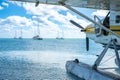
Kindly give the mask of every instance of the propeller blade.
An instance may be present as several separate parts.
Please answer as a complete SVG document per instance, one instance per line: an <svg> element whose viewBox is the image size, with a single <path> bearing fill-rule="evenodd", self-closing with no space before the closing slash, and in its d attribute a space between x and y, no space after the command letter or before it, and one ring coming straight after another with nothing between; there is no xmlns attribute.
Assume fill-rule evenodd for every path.
<svg viewBox="0 0 120 80"><path fill-rule="evenodd" d="M86 49L88 52L89 48L89 39L90 38L86 37Z"/></svg>
<svg viewBox="0 0 120 80"><path fill-rule="evenodd" d="M35 7L39 7L38 6L40 2L38 0L35 4Z"/></svg>
<svg viewBox="0 0 120 80"><path fill-rule="evenodd" d="M84 28L80 25L74 21L72 20L70 20L71 23L80 28L83 30L86 29Z"/></svg>

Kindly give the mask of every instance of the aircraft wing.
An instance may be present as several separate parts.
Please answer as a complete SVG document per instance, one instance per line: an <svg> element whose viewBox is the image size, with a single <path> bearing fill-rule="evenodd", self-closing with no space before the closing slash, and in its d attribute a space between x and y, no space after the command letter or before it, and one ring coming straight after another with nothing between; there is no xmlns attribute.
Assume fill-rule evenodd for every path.
<svg viewBox="0 0 120 80"><path fill-rule="evenodd" d="M60 1L66 4L67 5L69 5L75 7L88 8L98 9L109 10L110 6L110 0L9 0L11 1L15 1L28 2L36 3L39 2L41 4L48 4L57 5L61 5L59 3Z"/></svg>

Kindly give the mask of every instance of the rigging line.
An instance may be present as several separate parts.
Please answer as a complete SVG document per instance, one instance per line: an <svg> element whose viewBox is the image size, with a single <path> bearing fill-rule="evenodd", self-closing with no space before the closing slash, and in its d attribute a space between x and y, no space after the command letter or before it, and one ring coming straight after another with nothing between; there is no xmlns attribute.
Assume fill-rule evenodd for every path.
<svg viewBox="0 0 120 80"><path fill-rule="evenodd" d="M104 64L105 63L111 59L115 57L115 55L113 55L113 56L104 61L105 62L100 63L100 65Z"/></svg>

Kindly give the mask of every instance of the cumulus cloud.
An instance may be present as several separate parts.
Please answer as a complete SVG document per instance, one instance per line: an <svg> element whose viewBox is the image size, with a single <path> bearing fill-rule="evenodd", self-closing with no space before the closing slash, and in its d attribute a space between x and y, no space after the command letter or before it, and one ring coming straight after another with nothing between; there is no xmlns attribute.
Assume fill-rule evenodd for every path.
<svg viewBox="0 0 120 80"><path fill-rule="evenodd" d="M2 6L10 7L9 6L9 4L5 2L2 2Z"/></svg>
<svg viewBox="0 0 120 80"><path fill-rule="evenodd" d="M0 19L0 24L1 26L0 26L0 33L1 31L4 31L3 33L5 33L5 34L8 33L8 35L4 35L4 37L13 37L15 33L14 33L15 30L18 32L18 35L20 35L20 29L22 28L23 29L23 32L28 31L29 33L33 33L29 31L33 30L33 28L32 28L32 20L31 19L27 19L26 17L20 17L20 16L9 16L9 17L7 17L6 19ZM11 34L11 35L10 35ZM9 36L8 36L9 35Z"/></svg>
<svg viewBox="0 0 120 80"><path fill-rule="evenodd" d="M14 36L14 31L15 29L19 32L21 26L23 30L23 32L24 37L33 37L35 33L37 27L39 26L42 37L51 37L55 38L57 35L59 30L60 33L61 32L63 31L64 33L64 37L82 37L79 35L84 33L80 33L80 30L68 21L70 20L71 20L71 19L76 21L77 22L81 25L85 27L89 24L89 23L84 20L80 19L75 15L73 15L73 14L69 12L69 10L61 6L46 5L41 4L37 7L36 8L34 3L26 3L16 2L12 2L12 3L21 7L23 7L23 9L25 9L27 14L32 16L32 18L29 18L17 16L10 16L5 19L1 19L0 22L1 26L2 24L1 28L8 31L9 32L11 32ZM62 11L66 12L64 13L66 14L62 14ZM4 23L7 23L6 27L5 27ZM7 28L7 26L9 26L10 24L11 26ZM86 35L81 36L83 37ZM11 29L12 31L12 32L10 31Z"/></svg>
<svg viewBox="0 0 120 80"><path fill-rule="evenodd" d="M0 24L4 26L5 23L6 25L6 23L12 26L13 27L29 27L31 24L30 20L25 17L15 16L10 16L5 19L2 19L0 23Z"/></svg>

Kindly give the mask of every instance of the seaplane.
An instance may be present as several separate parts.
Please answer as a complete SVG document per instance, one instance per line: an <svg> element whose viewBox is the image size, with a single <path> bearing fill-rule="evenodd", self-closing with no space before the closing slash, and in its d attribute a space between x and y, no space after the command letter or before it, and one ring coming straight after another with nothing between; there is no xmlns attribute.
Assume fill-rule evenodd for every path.
<svg viewBox="0 0 120 80"><path fill-rule="evenodd" d="M81 62L77 59L71 61L67 61L66 66L67 71L77 76L86 80L120 80L120 74L116 74L109 72L105 71L104 69L100 69L99 66L99 65L101 62L101 61L105 55L108 49L111 48L114 50L115 50L115 56L116 54L115 62L117 65L119 70L120 68L120 61L119 54L118 50L120 50L120 0L9 0L11 1L15 1L30 2L35 3L36 8L40 4L45 4L58 5L63 6L74 12L80 16L93 23L85 28L84 28L80 25L74 21L72 20L70 20L70 22L80 28L81 28L81 31L86 33L86 49L89 50L89 39L91 39L95 41L96 43L100 43L100 44L104 45L104 50L103 50L95 61L93 65L91 66ZM104 19L102 21L99 17L95 16L94 15L94 20L90 18L86 15L85 15L79 11L73 8L73 7L88 8L93 9L104 10L108 10L108 13Z"/></svg>

